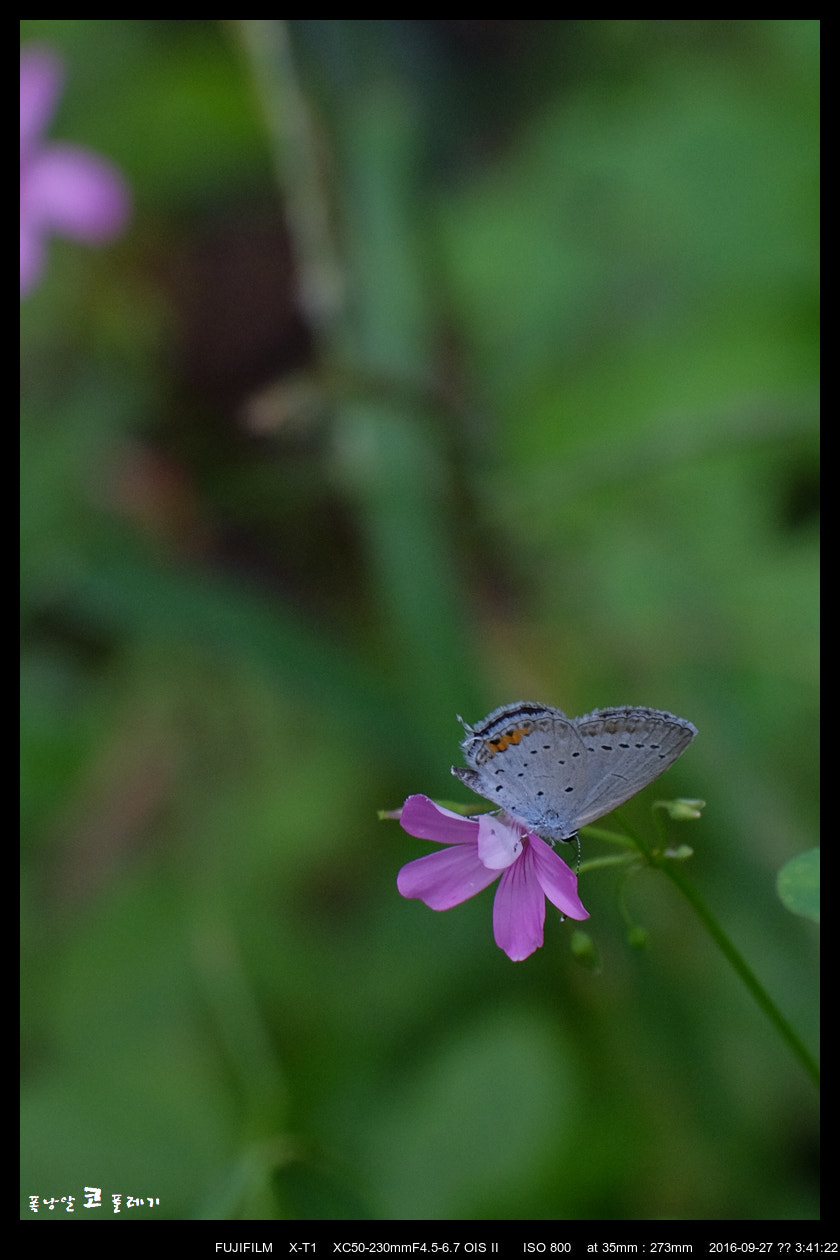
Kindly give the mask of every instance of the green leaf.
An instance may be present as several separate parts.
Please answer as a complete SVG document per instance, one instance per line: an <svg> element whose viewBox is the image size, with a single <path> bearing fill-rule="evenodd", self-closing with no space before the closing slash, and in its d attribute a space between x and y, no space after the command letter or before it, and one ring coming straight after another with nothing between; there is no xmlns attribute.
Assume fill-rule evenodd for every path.
<svg viewBox="0 0 840 1260"><path fill-rule="evenodd" d="M813 848L792 859L782 867L777 876L777 891L782 902L790 912L810 917L815 923L820 923L820 848Z"/></svg>

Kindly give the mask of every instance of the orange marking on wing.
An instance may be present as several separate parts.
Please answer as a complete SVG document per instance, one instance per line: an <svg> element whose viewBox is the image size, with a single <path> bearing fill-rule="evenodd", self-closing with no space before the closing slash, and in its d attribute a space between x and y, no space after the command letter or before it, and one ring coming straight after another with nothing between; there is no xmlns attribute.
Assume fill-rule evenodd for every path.
<svg viewBox="0 0 840 1260"><path fill-rule="evenodd" d="M487 742L493 753L506 750L509 745L514 744L518 744L525 735L529 733L530 726L521 726L516 728L512 728L501 735Z"/></svg>

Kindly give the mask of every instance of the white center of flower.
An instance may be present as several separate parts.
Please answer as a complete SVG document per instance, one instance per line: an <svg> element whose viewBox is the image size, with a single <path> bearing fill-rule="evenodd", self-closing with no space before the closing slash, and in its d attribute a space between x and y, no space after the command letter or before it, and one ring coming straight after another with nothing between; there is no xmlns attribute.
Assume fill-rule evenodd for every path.
<svg viewBox="0 0 840 1260"><path fill-rule="evenodd" d="M479 861L489 870L504 869L513 864L522 852L523 842L521 831L491 814L484 814L479 817L478 850Z"/></svg>

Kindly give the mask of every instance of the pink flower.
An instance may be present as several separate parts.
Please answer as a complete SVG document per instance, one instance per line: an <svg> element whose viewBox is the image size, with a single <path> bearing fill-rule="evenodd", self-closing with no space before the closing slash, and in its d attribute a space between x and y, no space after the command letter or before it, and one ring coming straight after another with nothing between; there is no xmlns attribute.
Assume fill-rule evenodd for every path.
<svg viewBox="0 0 840 1260"><path fill-rule="evenodd" d="M20 52L20 263L21 297L38 283L45 263L47 235L54 232L92 244L104 242L119 234L126 225L130 210L130 197L124 179L111 164L94 153L72 144L45 144L42 136L52 116L62 86L63 70L59 59L46 48L32 47Z"/></svg>
<svg viewBox="0 0 840 1260"><path fill-rule="evenodd" d="M515 962L524 959L542 945L546 897L566 916L580 921L589 917L577 893L577 876L548 844L509 815L482 814L477 818L465 818L436 804L424 795L412 795L405 801L399 822L410 835L448 845L445 849L407 863L398 873L397 888L405 898L418 898L435 911L448 909L475 895L502 874L494 902L493 920L495 941Z"/></svg>

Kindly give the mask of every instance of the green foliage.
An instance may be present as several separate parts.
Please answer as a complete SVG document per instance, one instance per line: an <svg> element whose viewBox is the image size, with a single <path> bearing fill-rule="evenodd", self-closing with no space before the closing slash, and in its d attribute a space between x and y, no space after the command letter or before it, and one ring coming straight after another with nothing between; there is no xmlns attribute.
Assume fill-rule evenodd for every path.
<svg viewBox="0 0 840 1260"><path fill-rule="evenodd" d="M694 855L680 864L808 1046L817 1043L816 936L804 865L817 827L816 22L795 20L430 22L332 19L289 22L25 20L22 39L50 41L67 59L67 86L50 134L103 150L131 180L137 209L127 237L103 251L54 240L44 281L22 307L23 1214L30 1194L158 1194L147 1219L816 1219L816 1111L810 1082L671 885L651 870L617 875L599 838L584 839L580 892L591 915L585 935L549 912L544 949L515 966L493 945L490 891L441 916L396 894L397 869L429 848L376 816L414 792L450 797L460 726L501 703L532 698L577 713L612 704L647 704L689 717L700 735L663 783L624 810L646 833L658 794L708 802L689 829L661 816L669 846L689 838Z"/></svg>

